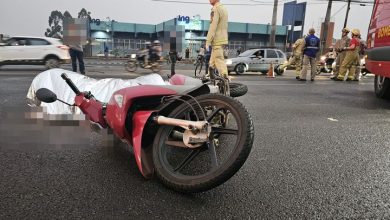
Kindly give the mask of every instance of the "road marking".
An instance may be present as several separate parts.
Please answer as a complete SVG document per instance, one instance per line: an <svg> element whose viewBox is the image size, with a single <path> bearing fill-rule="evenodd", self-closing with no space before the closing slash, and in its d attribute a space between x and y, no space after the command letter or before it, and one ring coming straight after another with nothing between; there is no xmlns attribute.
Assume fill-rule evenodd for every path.
<svg viewBox="0 0 390 220"><path fill-rule="evenodd" d="M326 118L329 120L334 122L338 122L338 120L333 118Z"/></svg>

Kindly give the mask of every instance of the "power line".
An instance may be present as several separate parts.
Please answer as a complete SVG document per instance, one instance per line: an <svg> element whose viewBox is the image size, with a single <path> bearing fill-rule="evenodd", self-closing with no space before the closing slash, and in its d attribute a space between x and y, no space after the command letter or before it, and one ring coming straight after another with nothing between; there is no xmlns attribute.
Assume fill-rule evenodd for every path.
<svg viewBox="0 0 390 220"><path fill-rule="evenodd" d="M174 3L192 4L206 5L210 5L210 3L202 2L189 1L173 0L150 0L153 1L159 2ZM239 6L253 6L266 5L270 5L272 4L266 3L251 3L253 4L247 3L224 3L224 5Z"/></svg>
<svg viewBox="0 0 390 220"><path fill-rule="evenodd" d="M252 3L224 3L224 5L235 6L272 6L273 4L273 2L269 1L265 1L249 0L250 2L254 2ZM194 1L173 0L149 0L151 1L167 3L168 3L190 4L207 5L208 5L211 3ZM313 0L318 2L316 2L310 1L312 2L306 2L307 5L313 5L326 4L328 3L320 0L315 0ZM292 0L285 0L277 4L279 5L283 5L283 4L288 2ZM370 3L368 2L353 2L356 3ZM338 0L340 1L336 3L338 3L345 2Z"/></svg>

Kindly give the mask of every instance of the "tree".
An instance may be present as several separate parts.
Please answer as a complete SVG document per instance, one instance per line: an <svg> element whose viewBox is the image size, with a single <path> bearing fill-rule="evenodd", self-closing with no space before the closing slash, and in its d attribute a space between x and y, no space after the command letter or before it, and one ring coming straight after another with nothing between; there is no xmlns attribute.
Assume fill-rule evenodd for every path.
<svg viewBox="0 0 390 220"><path fill-rule="evenodd" d="M52 11L49 17L48 24L49 22L49 28L46 29L45 36L49 37L62 38L63 34L63 24L64 20L73 18L71 14L67 11L63 13L57 10L53 11ZM78 18L86 18L89 20L91 19L91 15L90 17L91 12L89 12L84 8L82 8L78 14Z"/></svg>
<svg viewBox="0 0 390 220"><path fill-rule="evenodd" d="M82 8L78 14L78 18L88 18L86 19L91 20L91 12L88 11L84 8Z"/></svg>
<svg viewBox="0 0 390 220"><path fill-rule="evenodd" d="M62 27L63 15L60 11L56 10L54 11L52 11L49 17L48 24L49 22L49 28L46 29L45 36L49 37L53 37L55 36L59 38L63 37L62 36Z"/></svg>
<svg viewBox="0 0 390 220"><path fill-rule="evenodd" d="M67 11L65 11L63 15L64 19L71 18L73 18L71 14Z"/></svg>

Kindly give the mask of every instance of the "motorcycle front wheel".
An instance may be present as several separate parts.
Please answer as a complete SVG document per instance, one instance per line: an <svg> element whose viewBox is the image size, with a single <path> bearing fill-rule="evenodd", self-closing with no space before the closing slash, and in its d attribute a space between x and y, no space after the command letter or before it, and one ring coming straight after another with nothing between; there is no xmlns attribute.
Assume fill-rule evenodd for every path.
<svg viewBox="0 0 390 220"><path fill-rule="evenodd" d="M161 66L160 62L156 62L151 65L151 69L153 73L159 73L161 70Z"/></svg>
<svg viewBox="0 0 390 220"><path fill-rule="evenodd" d="M125 65L125 69L129 72L135 72L137 69L137 63L133 61L128 61Z"/></svg>
<svg viewBox="0 0 390 220"><path fill-rule="evenodd" d="M229 97L217 94L207 94L195 98L199 105L192 100L188 101L180 105L169 114L168 117L193 121L202 120L206 120L212 125L210 137L207 142L196 148L186 148L183 142L183 135L184 129L180 127L168 126L161 126L156 135L153 146L153 159L156 174L164 185L176 191L190 193L206 191L222 184L234 175L242 166L246 160L252 148L254 136L254 129L253 122L250 115L244 106L238 101Z"/></svg>

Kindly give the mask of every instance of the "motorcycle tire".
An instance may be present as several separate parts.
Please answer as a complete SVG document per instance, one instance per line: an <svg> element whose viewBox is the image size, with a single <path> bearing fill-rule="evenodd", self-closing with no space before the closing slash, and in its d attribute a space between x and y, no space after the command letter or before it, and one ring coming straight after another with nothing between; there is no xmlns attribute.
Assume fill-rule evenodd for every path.
<svg viewBox="0 0 390 220"><path fill-rule="evenodd" d="M183 141L183 128L171 126L161 126L158 130L154 140L153 149L153 160L155 167L155 172L160 181L167 187L179 192L192 193L206 191L218 186L230 179L242 166L248 157L252 147L254 138L254 128L252 118L244 106L238 101L232 98L217 94L207 94L196 97L197 104L194 100L190 100L180 105L169 114L167 117L196 121L195 112L204 112L206 116L199 115L199 120L204 120L204 116L212 126L212 131L207 144L205 142L202 146L195 148L185 148ZM230 149L230 153L224 154Z"/></svg>
<svg viewBox="0 0 390 220"><path fill-rule="evenodd" d="M159 63L154 63L151 67L152 72L155 73L159 73L161 70L161 64Z"/></svg>
<svg viewBox="0 0 390 220"><path fill-rule="evenodd" d="M137 70L137 66L136 62L130 61L128 61L125 65L125 69L129 72L135 72Z"/></svg>
<svg viewBox="0 0 390 220"><path fill-rule="evenodd" d="M239 83L229 83L230 91L230 96L233 97L239 97L245 95L248 91L248 87L246 85Z"/></svg>

